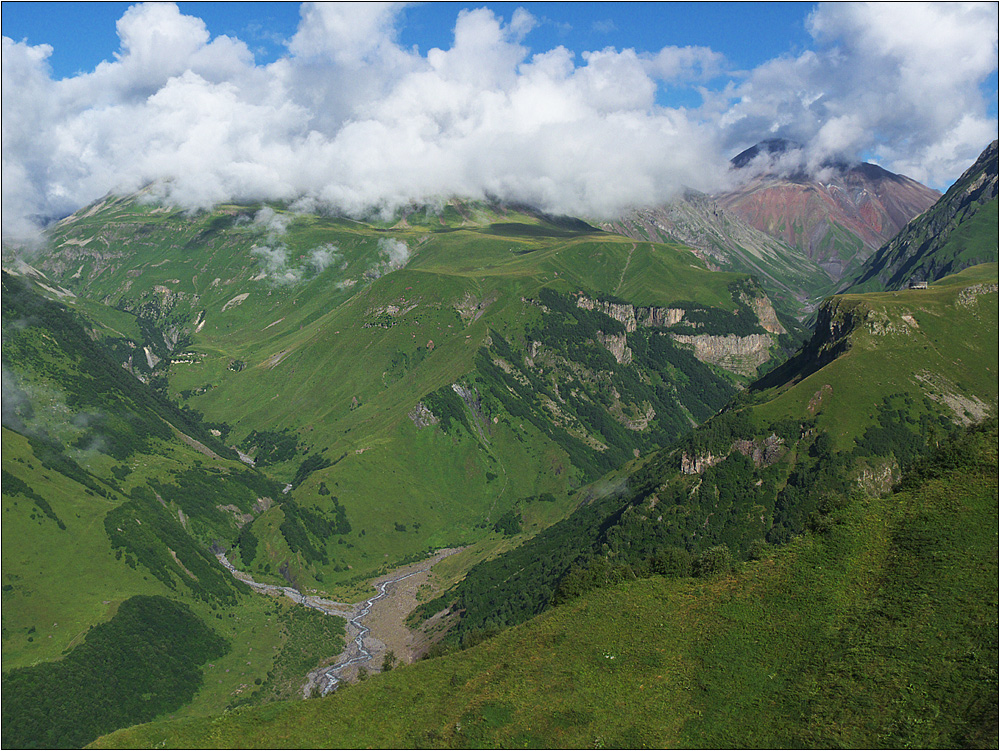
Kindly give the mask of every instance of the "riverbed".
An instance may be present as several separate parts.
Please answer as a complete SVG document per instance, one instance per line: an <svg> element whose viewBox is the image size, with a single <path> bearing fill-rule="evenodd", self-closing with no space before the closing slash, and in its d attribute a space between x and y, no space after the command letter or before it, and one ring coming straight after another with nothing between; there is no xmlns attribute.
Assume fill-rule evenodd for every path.
<svg viewBox="0 0 1000 751"><path fill-rule="evenodd" d="M391 650L400 663L410 663L420 647L418 640L405 623L406 617L418 603L416 592L428 580L431 568L442 559L458 552L460 548L442 549L425 560L403 566L374 580L375 595L355 604L342 603L316 596L304 595L294 588L257 582L247 573L237 570L221 552L216 555L220 562L234 577L261 594L285 596L299 604L346 620L345 649L326 666L317 668L307 675L303 687L303 699L316 694L325 695L336 689L341 682L355 680L361 667L370 672L379 672L386 652Z"/></svg>

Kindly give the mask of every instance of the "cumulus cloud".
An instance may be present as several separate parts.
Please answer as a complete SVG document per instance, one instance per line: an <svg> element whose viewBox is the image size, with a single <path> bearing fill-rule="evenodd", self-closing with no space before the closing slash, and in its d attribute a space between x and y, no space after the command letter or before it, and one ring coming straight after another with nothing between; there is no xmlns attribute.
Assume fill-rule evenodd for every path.
<svg viewBox="0 0 1000 751"><path fill-rule="evenodd" d="M226 36L211 38L204 23L167 2L131 6L117 23L121 49L90 72L55 81L47 63L52 48L3 38L3 236L21 238L52 217L64 215L111 191L126 192L151 184L161 200L197 210L226 200L283 200L297 212L326 208L355 214L458 195L474 199L491 196L534 203L544 210L597 217L668 199L684 186L711 191L726 179L728 156L765 137L786 136L804 142L812 164L834 155L853 158L870 152L886 167L932 183L954 179L996 134L996 113L987 112L979 87L997 68L996 5L835 4L814 10L807 23L816 48L775 59L745 73L733 73L721 53L705 47L669 47L659 50L530 50L529 35L539 21L521 8L506 23L487 8L458 11L450 46L421 53L399 44L400 4L307 3L284 58L259 66L244 41ZM700 109L668 108L656 103L660 90L695 85L705 99ZM259 255L265 265L277 268L279 244L272 239Z"/></svg>
<svg viewBox="0 0 1000 751"><path fill-rule="evenodd" d="M988 112L979 86L997 73L997 5L993 3L832 3L820 5L809 17L806 25L818 48L772 60L749 73L747 78L711 98L726 142L734 148L749 146L766 135L790 138L805 144L807 162L813 167L831 159L852 159L868 153L886 167L932 185L943 185L956 178L998 134L996 111Z"/></svg>

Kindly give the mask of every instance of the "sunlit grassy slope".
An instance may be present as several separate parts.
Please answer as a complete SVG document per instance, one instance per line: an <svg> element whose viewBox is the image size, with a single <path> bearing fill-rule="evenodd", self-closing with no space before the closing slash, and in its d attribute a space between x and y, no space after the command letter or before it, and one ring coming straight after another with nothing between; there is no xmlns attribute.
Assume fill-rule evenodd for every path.
<svg viewBox="0 0 1000 751"><path fill-rule="evenodd" d="M811 533L730 575L670 581L655 577L594 591L467 651L392 671L319 700L281 704L209 718L144 725L101 739L95 747L469 747L989 747L997 742L996 612L997 608L997 436L995 425L950 443L894 495L856 501L836 512L823 533Z"/></svg>
<svg viewBox="0 0 1000 751"><path fill-rule="evenodd" d="M998 396L997 288L999 267L994 263L972 267L931 284L929 289L844 295L831 299L819 320L820 333L804 351L757 384L757 413L768 418L808 414L816 417L817 426L830 432L839 447L847 449L873 417L873 407L890 394L908 394L917 399L927 397L954 420L968 422L995 413ZM815 367L835 355L836 359L822 370Z"/></svg>
<svg viewBox="0 0 1000 751"><path fill-rule="evenodd" d="M3 281L4 332L3 523L2 567L4 702L3 745L13 747L67 747L152 715L218 712L257 690L259 699L297 694L306 671L343 648L343 620L311 616L300 607L261 598L236 585L207 548L214 539L228 540L238 534L235 515L218 506L249 507L267 480L235 460L223 458L191 436L213 443L203 428L137 381L91 342L73 315L5 274ZM91 645L91 628L114 622L121 610L150 597L191 614L182 620L196 633L206 629L225 646L210 659L182 665L176 656L152 661L142 701L157 709L115 714L114 708L138 692L128 674L138 666L121 662L120 653ZM177 493L180 477L207 477L218 492L195 514L192 497ZM50 691L56 675L63 691ZM101 686L85 685L99 673ZM154 633L156 623L138 625ZM138 637L133 622L125 630Z"/></svg>
<svg viewBox="0 0 1000 751"><path fill-rule="evenodd" d="M281 519L265 516L253 526L260 543L256 558L240 562L266 580L287 562L297 582L353 597L371 574L440 546L483 540L501 515L516 510L528 535L569 511L569 493L614 464L606 448L623 428L639 453L650 450L710 414L756 366L740 375L691 360L719 392L711 409L672 394L691 379L674 367L654 376L646 364L611 363L607 350L592 338L576 343L595 352L590 362L548 359L550 393L540 394L531 420L512 416L493 400L481 378L483 352L497 360L501 337L519 357L526 356L531 332L544 323L546 308L537 304L541 288L646 307L695 306L719 311L723 322L743 304L733 288L743 276L709 272L691 253L676 245L637 242L598 231L578 220L558 219L515 208L453 202L392 219L362 222L252 206L229 206L192 216L130 198L108 198L63 222L52 231L53 250L40 267L78 295L77 305L135 372L148 380L166 376L166 391L216 424L231 428L224 440L260 456L251 432L286 431L295 446L266 468L270 476L296 484L296 494L308 504L327 511L333 497L343 506L351 529L331 540L325 562L294 549L278 531ZM456 382L482 401L462 407L465 425L417 427L414 410L434 392L446 396ZM569 378L578 378L583 401L607 415L603 428L573 413L557 389ZM626 392L620 381L662 385L653 418L642 385ZM780 355L776 336L763 345L765 361ZM308 456L318 469L295 478ZM632 459L631 446L618 451Z"/></svg>

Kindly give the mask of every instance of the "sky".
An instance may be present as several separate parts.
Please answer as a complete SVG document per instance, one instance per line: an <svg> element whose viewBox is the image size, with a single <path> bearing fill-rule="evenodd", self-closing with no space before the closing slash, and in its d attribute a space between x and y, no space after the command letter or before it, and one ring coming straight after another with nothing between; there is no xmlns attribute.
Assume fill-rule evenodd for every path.
<svg viewBox="0 0 1000 751"><path fill-rule="evenodd" d="M944 191L997 135L997 3L485 3L2 3L2 231L5 240L30 239L43 225L111 192L127 192L152 184L159 199L195 210L229 200L293 202L300 209L356 213L457 196L527 201L549 211L599 218L668 200L686 186L711 193L732 184L729 158L760 140L782 136L803 144L795 166L818 170L831 159L872 161Z"/></svg>

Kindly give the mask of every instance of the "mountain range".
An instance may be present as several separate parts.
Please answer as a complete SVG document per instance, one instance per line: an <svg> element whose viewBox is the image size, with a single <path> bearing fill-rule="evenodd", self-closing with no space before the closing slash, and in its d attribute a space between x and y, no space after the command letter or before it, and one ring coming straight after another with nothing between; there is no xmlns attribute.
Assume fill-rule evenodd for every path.
<svg viewBox="0 0 1000 751"><path fill-rule="evenodd" d="M552 216L522 205L456 199L358 218L303 213L283 204L227 204L193 214L151 200L152 191L107 196L48 228L44 252L28 258L5 251L3 285L4 747L448 746L996 745L996 474L997 350L996 142L944 196L872 165L823 165L822 182L785 168L792 144L766 142L734 158L734 174L753 173L741 189L714 197L690 192L668 205L637 210L614 221ZM372 647L384 672L303 703L304 675L335 658L354 635L336 605L370 596L369 582L445 549L457 549L420 590L407 624L420 643L396 670L386 646ZM264 597L231 576L222 560L259 584L292 597ZM903 289L920 275L928 289Z"/></svg>

